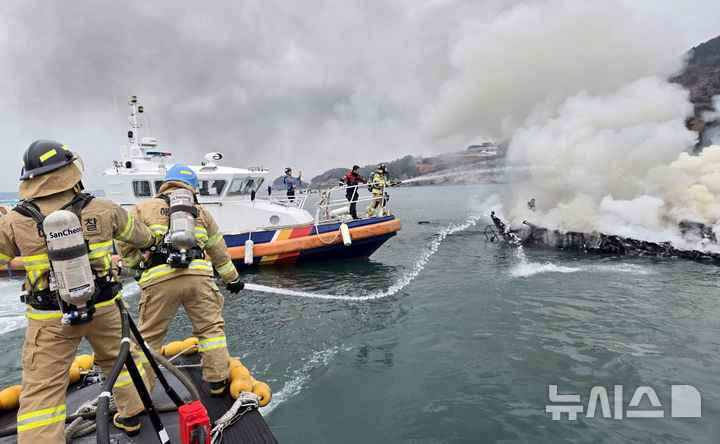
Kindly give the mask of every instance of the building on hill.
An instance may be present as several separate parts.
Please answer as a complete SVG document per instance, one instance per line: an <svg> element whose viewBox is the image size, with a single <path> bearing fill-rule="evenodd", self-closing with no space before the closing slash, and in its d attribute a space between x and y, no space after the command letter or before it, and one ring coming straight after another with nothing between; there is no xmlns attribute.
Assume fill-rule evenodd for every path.
<svg viewBox="0 0 720 444"><path fill-rule="evenodd" d="M470 145L465 149L469 153L474 153L488 155L496 155L498 152L498 147L495 143L491 142L482 142L484 143Z"/></svg>

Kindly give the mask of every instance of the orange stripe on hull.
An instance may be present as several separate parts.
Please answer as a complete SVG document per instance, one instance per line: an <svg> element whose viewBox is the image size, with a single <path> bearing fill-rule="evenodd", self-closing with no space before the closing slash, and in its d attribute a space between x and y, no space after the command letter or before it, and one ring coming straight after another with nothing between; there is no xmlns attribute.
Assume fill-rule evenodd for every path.
<svg viewBox="0 0 720 444"><path fill-rule="evenodd" d="M300 251L296 251L298 252L285 253L277 255L277 258L274 263L277 264L288 264L295 263L297 257L300 253ZM292 233L289 238L294 239L302 237L307 236L311 233L314 227L307 227L297 228L293 229Z"/></svg>
<svg viewBox="0 0 720 444"><path fill-rule="evenodd" d="M283 241L291 237L293 229L282 229L275 237L271 242ZM274 264L278 257L277 253L260 259L262 264ZM243 248L243 258L244 256L244 246Z"/></svg>
<svg viewBox="0 0 720 444"><path fill-rule="evenodd" d="M0 267L0 271L7 272L8 266L9 266L13 273L19 273L19 276L24 276L25 270L21 257L15 257L9 264L4 266Z"/></svg>

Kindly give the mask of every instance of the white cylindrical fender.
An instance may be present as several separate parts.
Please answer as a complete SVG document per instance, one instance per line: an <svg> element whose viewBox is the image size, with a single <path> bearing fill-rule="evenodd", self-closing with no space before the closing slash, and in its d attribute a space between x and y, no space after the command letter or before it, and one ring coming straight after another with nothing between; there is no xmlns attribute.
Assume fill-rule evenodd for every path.
<svg viewBox="0 0 720 444"><path fill-rule="evenodd" d="M349 206L345 206L338 208L331 211L329 212L335 217L346 214L349 214Z"/></svg>
<svg viewBox="0 0 720 444"><path fill-rule="evenodd" d="M80 223L76 215L68 210L59 210L51 213L44 219L43 226L46 236L48 256L52 265L55 283L60 296L66 303L78 306L82 305L91 297L95 290L94 277L89 261L87 248Z"/></svg>
<svg viewBox="0 0 720 444"><path fill-rule="evenodd" d="M245 241L244 262L247 265L252 265L253 263L253 248L254 242L250 239L249 239Z"/></svg>
<svg viewBox="0 0 720 444"><path fill-rule="evenodd" d="M340 227L340 231L342 236L343 242L345 246L350 246L352 242L348 227L345 223L341 223Z"/></svg>

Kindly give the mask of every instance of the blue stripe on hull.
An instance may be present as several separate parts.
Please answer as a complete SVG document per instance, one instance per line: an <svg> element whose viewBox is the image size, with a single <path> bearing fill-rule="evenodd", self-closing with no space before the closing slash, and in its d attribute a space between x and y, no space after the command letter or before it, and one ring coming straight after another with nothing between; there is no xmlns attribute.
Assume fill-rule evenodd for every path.
<svg viewBox="0 0 720 444"><path fill-rule="evenodd" d="M390 238L396 235L396 232L386 234L369 238L353 241L351 245L346 247L344 244L340 243L302 251L299 254L292 263L303 263L320 261L341 260L355 258L366 258L371 255ZM238 259L233 261L237 267L246 267L243 259ZM252 265L258 265L262 257L255 257Z"/></svg>
<svg viewBox="0 0 720 444"><path fill-rule="evenodd" d="M396 235L396 232L386 234L369 238L353 241L351 245L346 247L341 243L330 246L301 251L297 259L297 263L332 260L338 260L354 258L366 258L373 254L382 244L390 238Z"/></svg>

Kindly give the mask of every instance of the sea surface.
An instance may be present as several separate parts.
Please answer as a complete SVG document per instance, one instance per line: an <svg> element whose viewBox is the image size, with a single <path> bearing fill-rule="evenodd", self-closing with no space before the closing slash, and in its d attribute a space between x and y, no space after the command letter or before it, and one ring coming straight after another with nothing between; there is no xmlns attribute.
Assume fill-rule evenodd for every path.
<svg viewBox="0 0 720 444"><path fill-rule="evenodd" d="M261 410L280 443L489 443L720 442L720 268L681 260L581 255L545 249L523 249L487 240L483 232L491 209L499 207L500 184L391 189L389 207L403 222L403 229L369 259L240 270L251 289L227 298L224 313L231 354L241 359L257 379L267 381L274 391L272 403ZM20 281L0 281L0 354L0 387L20 382L21 348L25 322L18 297ZM682 407L671 386L692 386L701 397L700 418L695 410ZM188 320L182 311L172 323L166 342L191 336ZM547 406L581 405L582 410L573 421L566 412L556 421ZM550 385L556 385L558 395L580 395L569 402L550 402ZM123 291L134 308L140 292L132 280ZM662 417L633 417L632 411L651 411ZM597 395L593 417L588 411L591 390ZM606 418L601 396L607 392Z"/></svg>

